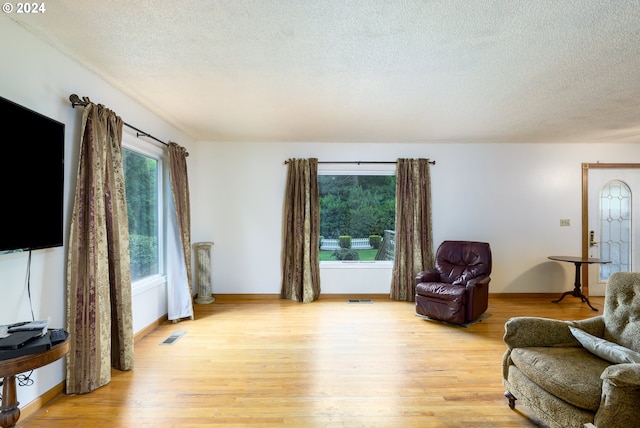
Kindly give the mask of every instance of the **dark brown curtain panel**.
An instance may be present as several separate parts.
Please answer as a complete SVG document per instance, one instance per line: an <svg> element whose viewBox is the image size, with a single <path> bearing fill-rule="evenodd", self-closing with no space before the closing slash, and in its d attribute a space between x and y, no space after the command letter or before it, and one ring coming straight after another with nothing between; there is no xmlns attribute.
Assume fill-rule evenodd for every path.
<svg viewBox="0 0 640 428"><path fill-rule="evenodd" d="M411 302L415 300L415 288L414 279L417 273L433 265L430 176L429 159L398 159L396 174L396 220L395 253L390 296L394 300L407 301Z"/></svg>
<svg viewBox="0 0 640 428"><path fill-rule="evenodd" d="M184 318L194 318L193 311L191 261L191 239L190 230L191 226L190 205L190 198L187 167L187 160L188 154L185 148L174 142L169 142L168 147L170 183L175 209L175 220L179 241L176 249L180 254L183 264L175 260L177 266L171 266L173 274L168 275L168 296L169 320L176 320ZM169 261L169 266L175 261Z"/></svg>
<svg viewBox="0 0 640 428"><path fill-rule="evenodd" d="M103 106L90 103L84 109L76 190L67 255L67 328L70 333L70 348L67 358L66 392L70 394L81 394L90 392L110 382L112 367L121 370L132 370L134 362L134 345L132 317L128 222L121 147L123 122L116 114Z"/></svg>
<svg viewBox="0 0 640 428"><path fill-rule="evenodd" d="M320 211L317 177L318 161L314 158L309 159L289 159L285 193L283 224L282 279L281 298L307 303L315 301L320 295L319 260L319 217Z"/></svg>

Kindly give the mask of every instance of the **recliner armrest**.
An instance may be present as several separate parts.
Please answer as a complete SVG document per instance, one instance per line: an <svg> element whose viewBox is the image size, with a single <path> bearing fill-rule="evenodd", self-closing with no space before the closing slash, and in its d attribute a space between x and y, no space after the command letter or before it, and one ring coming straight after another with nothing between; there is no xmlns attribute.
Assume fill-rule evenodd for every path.
<svg viewBox="0 0 640 428"><path fill-rule="evenodd" d="M419 272L416 276L415 280L415 284L418 284L424 282L440 282L440 272L434 269L430 269L432 270L423 271Z"/></svg>
<svg viewBox="0 0 640 428"><path fill-rule="evenodd" d="M489 284L491 280L490 276L480 276L482 277L477 277L472 279L467 282L466 287L467 288L476 287L476 286Z"/></svg>

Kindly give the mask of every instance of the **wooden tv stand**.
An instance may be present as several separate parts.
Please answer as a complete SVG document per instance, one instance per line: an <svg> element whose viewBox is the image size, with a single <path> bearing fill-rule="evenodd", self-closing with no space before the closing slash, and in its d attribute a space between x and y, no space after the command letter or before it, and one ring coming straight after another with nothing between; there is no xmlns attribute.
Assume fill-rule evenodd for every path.
<svg viewBox="0 0 640 428"><path fill-rule="evenodd" d="M2 398L2 405L0 408L0 427L7 428L15 426L20 416L19 402L17 401L16 382L16 376L21 373L35 369L49 364L61 358L66 355L69 349L69 335L67 334L66 340L55 345L51 349L41 352L36 352L9 359L0 359L0 375L3 379Z"/></svg>

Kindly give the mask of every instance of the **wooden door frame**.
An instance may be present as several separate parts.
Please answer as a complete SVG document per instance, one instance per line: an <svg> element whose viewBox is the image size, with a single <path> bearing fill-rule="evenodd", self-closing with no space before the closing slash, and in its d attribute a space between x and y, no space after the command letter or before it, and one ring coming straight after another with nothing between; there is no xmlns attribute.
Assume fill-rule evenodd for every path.
<svg viewBox="0 0 640 428"><path fill-rule="evenodd" d="M636 163L582 163L582 249L582 257L588 257L589 245L588 210L588 175L589 169L640 169L640 164ZM583 264L581 273L583 293L587 296L589 296L589 285L588 264Z"/></svg>

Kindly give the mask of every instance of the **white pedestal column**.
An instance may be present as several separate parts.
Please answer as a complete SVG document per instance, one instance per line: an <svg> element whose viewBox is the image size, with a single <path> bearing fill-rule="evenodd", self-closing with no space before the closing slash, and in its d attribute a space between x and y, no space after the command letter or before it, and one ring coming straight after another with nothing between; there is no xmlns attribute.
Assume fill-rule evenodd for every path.
<svg viewBox="0 0 640 428"><path fill-rule="evenodd" d="M213 302L216 300L212 295L211 280L211 256L210 252L211 248L214 244L213 242L199 242L192 245L196 251L197 261L197 272L196 272L198 292L198 296L194 302L198 304L208 304Z"/></svg>

